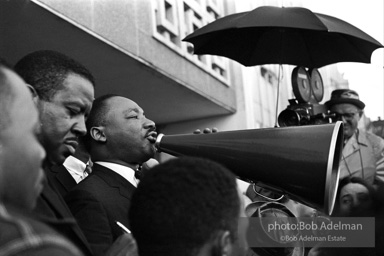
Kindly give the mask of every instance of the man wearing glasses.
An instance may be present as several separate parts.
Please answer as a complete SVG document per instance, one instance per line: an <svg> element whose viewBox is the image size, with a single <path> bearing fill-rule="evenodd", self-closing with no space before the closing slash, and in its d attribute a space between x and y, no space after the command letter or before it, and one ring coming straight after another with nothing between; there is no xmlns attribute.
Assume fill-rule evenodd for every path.
<svg viewBox="0 0 384 256"><path fill-rule="evenodd" d="M332 92L330 100L325 103L329 109L335 116L335 121L341 120L344 125L344 146L340 166L340 179L341 179L347 176L354 176L362 178L371 184L380 184L384 182L384 140L381 138L371 133L359 130L358 127L358 123L362 115L365 104L359 100L359 96L357 92L349 89L337 89Z"/></svg>

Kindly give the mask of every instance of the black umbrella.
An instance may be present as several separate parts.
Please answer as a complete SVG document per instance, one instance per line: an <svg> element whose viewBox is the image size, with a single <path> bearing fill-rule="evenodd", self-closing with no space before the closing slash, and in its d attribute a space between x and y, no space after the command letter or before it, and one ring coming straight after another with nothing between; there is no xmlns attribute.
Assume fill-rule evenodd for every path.
<svg viewBox="0 0 384 256"><path fill-rule="evenodd" d="M374 50L384 46L361 30L346 22L334 17L322 14L314 13L305 8L297 7L282 7L262 6L251 11L229 15L219 19L195 31L182 40L194 44L194 54L209 54L223 56L237 61L246 66L252 66L266 64L288 64L312 68L318 68L330 64L340 62L357 62L370 63L371 55Z"/></svg>

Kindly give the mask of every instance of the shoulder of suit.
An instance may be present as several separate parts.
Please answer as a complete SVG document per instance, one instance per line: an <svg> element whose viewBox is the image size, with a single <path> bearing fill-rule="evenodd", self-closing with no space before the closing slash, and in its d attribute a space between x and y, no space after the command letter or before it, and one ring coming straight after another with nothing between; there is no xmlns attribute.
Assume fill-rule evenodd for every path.
<svg viewBox="0 0 384 256"><path fill-rule="evenodd" d="M370 132L365 132L365 136L372 146L374 152L379 155L384 156L384 139Z"/></svg>
<svg viewBox="0 0 384 256"><path fill-rule="evenodd" d="M365 132L366 138L372 143L379 144L377 145L382 145L384 148L384 139L378 136L377 135L370 132Z"/></svg>

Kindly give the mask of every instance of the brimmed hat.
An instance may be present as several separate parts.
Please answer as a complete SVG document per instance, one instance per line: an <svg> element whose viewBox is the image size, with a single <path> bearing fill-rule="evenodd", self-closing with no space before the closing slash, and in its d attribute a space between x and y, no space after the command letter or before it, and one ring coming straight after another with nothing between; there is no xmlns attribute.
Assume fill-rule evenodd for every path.
<svg viewBox="0 0 384 256"><path fill-rule="evenodd" d="M329 101L325 102L326 107L330 107L336 104L348 103L356 106L361 109L364 109L365 105L362 101L359 100L359 96L357 92L353 90L347 89L338 89L333 91L331 95L331 99Z"/></svg>

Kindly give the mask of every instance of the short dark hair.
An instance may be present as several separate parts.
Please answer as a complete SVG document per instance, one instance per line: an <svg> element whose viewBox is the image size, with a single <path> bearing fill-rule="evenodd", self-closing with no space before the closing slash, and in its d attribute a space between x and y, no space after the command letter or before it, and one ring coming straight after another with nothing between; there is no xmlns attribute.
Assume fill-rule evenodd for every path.
<svg viewBox="0 0 384 256"><path fill-rule="evenodd" d="M235 176L227 169L218 163L205 159L190 157L183 157L176 159L172 159L149 170L141 180L132 197L129 217L132 233L137 241L140 256L158 255L177 256L194 256L207 242L211 241L219 232L229 230L233 240L237 239L236 231L240 212L240 203Z"/></svg>
<svg viewBox="0 0 384 256"><path fill-rule="evenodd" d="M106 94L95 99L93 102L90 114L89 115L86 122L87 129L88 131L91 127L98 126L102 126L106 124L106 117L108 112L110 108L107 103L107 101L111 98L116 97L120 97L119 95L111 94Z"/></svg>
<svg viewBox="0 0 384 256"><path fill-rule="evenodd" d="M65 79L71 73L79 75L88 80L95 86L95 81L93 76L87 68L77 61L59 52L48 50L43 50L30 53L18 61L14 68L17 73L29 84L34 87L40 99L49 101L62 86Z"/></svg>
<svg viewBox="0 0 384 256"><path fill-rule="evenodd" d="M89 153L91 148L90 144L92 140L90 135L90 131L92 127L100 126L104 126L106 124L106 120L107 114L110 108L107 102L110 98L116 97L120 97L119 95L111 94L107 94L96 98L93 102L92 107L89 115L86 121L86 127L88 132L84 138L84 143L86 148Z"/></svg>
<svg viewBox="0 0 384 256"><path fill-rule="evenodd" d="M0 131L6 128L10 125L12 120L10 114L10 109L12 106L12 101L13 103L15 97L15 93L12 89L11 85L9 83L8 77L4 71L7 70L13 71L12 70L8 64L4 60L0 59Z"/></svg>

